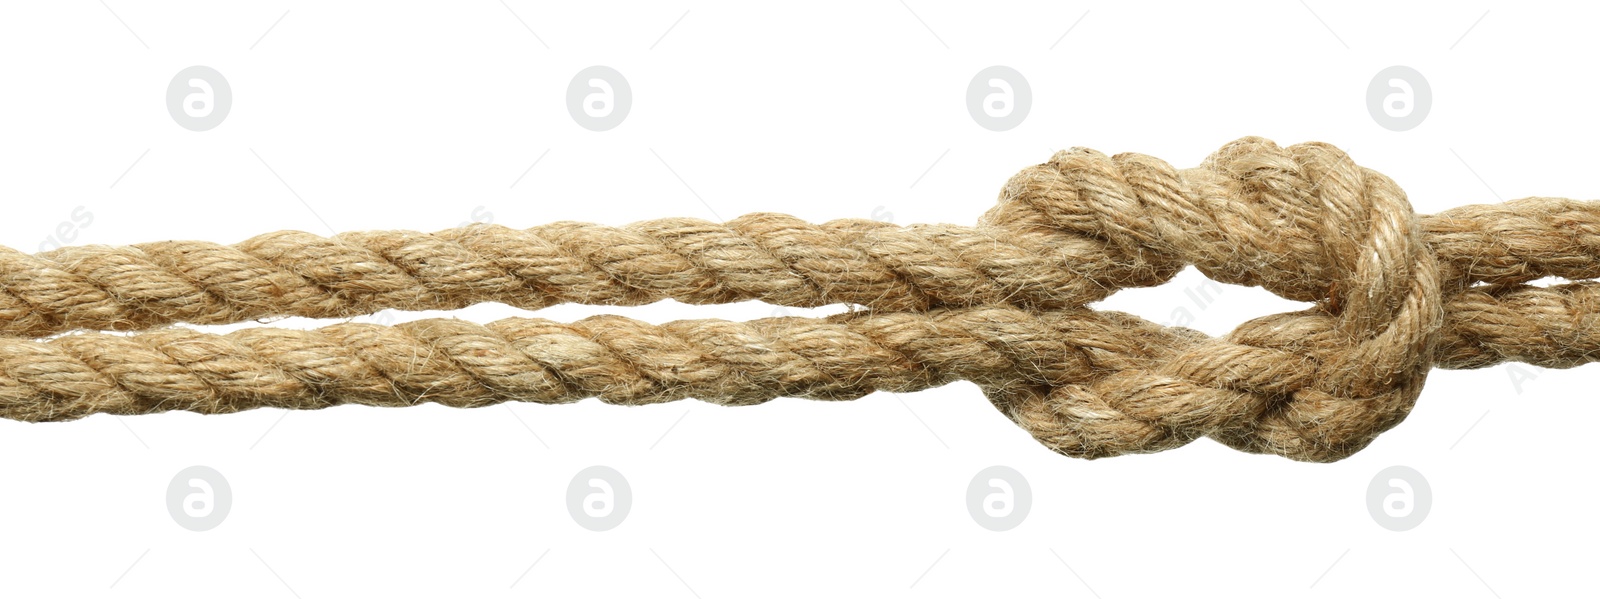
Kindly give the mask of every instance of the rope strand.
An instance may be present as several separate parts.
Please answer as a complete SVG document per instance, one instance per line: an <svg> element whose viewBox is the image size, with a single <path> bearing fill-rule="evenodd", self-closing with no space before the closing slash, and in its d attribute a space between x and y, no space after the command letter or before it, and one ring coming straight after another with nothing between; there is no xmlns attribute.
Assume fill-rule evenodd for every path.
<svg viewBox="0 0 1600 599"><path fill-rule="evenodd" d="M637 405L692 398L725 405L748 405L786 396L831 400L854 399L877 390L909 392L963 380L996 385L1019 378L1038 385L1093 379L1098 369L1147 362L1170 352L1194 333L1174 332L1127 315L1078 309L1035 313L1006 306L922 312L848 313L827 318L777 317L744 322L688 320L656 325L615 315L594 316L567 325L539 318L510 318L482 325L455 319L427 319L390 326L349 322L311 330L248 328L218 336L177 327L124 335L90 332L44 340L0 338L0 417L32 421L69 420L94 413L135 414L174 410L223 413L264 406L306 409L349 403L395 406L431 401L462 408L511 400L558 404L592 396L616 404Z"/></svg>
<svg viewBox="0 0 1600 599"><path fill-rule="evenodd" d="M282 316L341 318L384 310L447 310L493 301L531 310L562 303L641 305L669 298L693 304L757 300L785 306L812 307L842 303L898 311L1005 303L1042 309L1074 306L1103 298L1116 290L1101 281L1128 278L1100 241L1059 235L1015 235L1002 230L944 225L899 226L854 218L814 225L783 215L756 212L721 225L697 219L677 218L640 222L622 228L564 221L521 231L494 225L475 225L429 234L409 231L351 232L327 238L296 231L271 232L231 246L197 241L156 242L122 247L73 246L31 256L0 247L0 336L43 336L74 330L136 330L173 323L222 324Z"/></svg>
<svg viewBox="0 0 1600 599"><path fill-rule="evenodd" d="M123 246L71 246L31 256L0 246L0 335L33 337L78 330L137 330L174 323L223 324L277 317L343 318L385 310L451 310L491 300L530 310L563 303L626 306L668 299L697 304L756 300L793 307L853 304L876 309L909 311L1003 303L1043 310L1080 305L1105 298L1120 288L1160 285L1177 272L1172 263L1141 273L1109 257L1111 245L1088 235L1018 234L996 227L908 226L851 218L814 226L785 215L755 212L722 225L689 218L659 219L619 228L570 221L521 230L492 225L475 225L430 233L395 231L349 233L328 238L291 230L263 235L231 246L199 241L170 241ZM1600 205L1555 198L1528 198L1499 205L1466 205L1421 219L1426 242L1460 282L1519 283L1552 276L1577 280L1600 276Z"/></svg>
<svg viewBox="0 0 1600 599"><path fill-rule="evenodd" d="M346 403L400 407L425 402L468 408L510 401L561 403L592 397L623 406L692 398L719 405L753 405L784 396L828 400L855 399L876 391L911 392L962 380L976 382L998 399L1037 388L1071 386L1044 416L1024 411L1041 409L1043 398L1011 415L1058 451L1087 458L1125 453L1128 445L1152 452L1177 441L1230 432L1241 415L1258 415L1283 394L1319 372L1284 373L1247 368L1249 362L1275 360L1281 355L1210 338L1192 329L1161 326L1121 312L1074 309L1034 312L1002 305L923 312L853 312L820 319L783 317L747 321L687 320L655 325L619 316L595 316L568 325L538 318L512 318L481 325L455 319L427 319L391 326L347 322L314 330L251 328L219 335L172 327L133 334L80 333L47 340L0 338L0 417L28 421L62 421L98 413L141 414L174 410L223 414L258 407L317 409ZM1539 334L1571 343L1527 343L1528 314L1548 313L1556 307L1600 302L1600 285L1584 283L1551 290L1525 286L1464 294L1453 299L1447 312L1468 317L1450 320L1441 334L1440 367L1476 368L1513 360L1559 368L1600 360L1600 328L1580 325ZM1138 393L1131 373L1159 370L1167 363L1165 396L1182 384L1191 400L1156 403ZM1096 414L1103 427L1125 430L1064 439L1057 417L1061 413ZM1254 320L1254 328L1273 328L1276 317ZM1199 357L1210 356L1217 367L1200 366ZM1180 381L1208 377L1201 386Z"/></svg>

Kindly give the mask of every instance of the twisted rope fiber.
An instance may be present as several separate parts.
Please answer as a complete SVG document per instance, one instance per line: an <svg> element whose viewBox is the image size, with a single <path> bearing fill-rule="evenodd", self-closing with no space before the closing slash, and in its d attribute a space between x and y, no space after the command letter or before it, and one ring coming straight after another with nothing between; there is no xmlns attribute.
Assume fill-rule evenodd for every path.
<svg viewBox="0 0 1600 599"><path fill-rule="evenodd" d="M1078 308L1044 312L994 306L924 312L853 312L820 319L785 317L751 321L687 320L655 325L619 316L598 316L567 324L532 318L510 318L482 325L456 319L425 319L392 326L347 322L314 330L252 328L219 335L172 327L130 336L88 332L45 341L0 337L0 417L29 421L69 420L94 413L137 414L176 410L221 414L258 407L313 409L348 403L402 407L430 401L457 407L483 406L510 400L557 404L595 396L611 404L640 405L696 397L723 405L751 405L785 395L830 400L854 399L875 391L911 392L961 380L1006 387L1019 375L1027 384L1096 386L1123 370L1173 368L1175 355L1202 355L1216 348L1203 334L1185 328L1163 327L1128 314ZM1105 385L1102 402L1116 411L1172 421L1160 405ZM1580 344L1538 356L1543 364L1569 365L1600 349L1600 331L1573 331ZM1443 353L1479 356L1499 342L1450 328ZM1229 388L1265 391L1290 388L1299 381L1258 377L1226 381ZM1497 317L1514 315L1518 308L1490 297L1476 309L1494 310ZM1222 398L1228 389L1196 388L1190 391Z"/></svg>
<svg viewBox="0 0 1600 599"><path fill-rule="evenodd" d="M784 215L757 213L723 224L664 218L619 228L565 221L525 230L480 225L437 232L363 232L324 238L292 231L263 235L233 246L196 242L70 247L35 255L0 250L0 417L32 421L178 410L219 413L266 406L309 409L341 404L408 405L423 401L470 407L511 400L557 403L593 396L615 404L645 404L693 397L725 405L747 405L785 396L849 400L877 390L912 391L966 379L978 384L998 408L1052 450L1082 458L1164 450L1206 435L1241 450L1330 462L1357 451L1406 417L1432 367L1475 368L1510 360L1568 368L1600 357L1600 283L1580 280L1600 276L1600 204L1535 197L1418 217L1395 183L1320 142L1282 148L1256 137L1225 145L1196 168L1179 170L1149 156L1070 149L1013 177L977 226L895 225L852 219L813 225ZM653 325L612 315L566 324L520 317L483 325L433 318L390 327L349 323L308 331L256 328L220 336L167 327L128 336L72 330L143 330L178 322L215 324L279 316L344 317L386 309L451 309L489 300L532 309L565 302L632 306L668 298L699 304L755 299L794 307L852 303L863 309L823 319L695 320ZM1121 289L1161 284L1189 264L1220 282L1260 286L1289 299L1316 302L1307 310L1258 318L1219 338L1082 306ZM1522 284L1548 275L1572 279L1570 284L1539 288Z"/></svg>
<svg viewBox="0 0 1600 599"><path fill-rule="evenodd" d="M1158 286L1182 269L1180 263L1138 264L1140 252L1125 253L1096 234L1072 235L1010 226L897 225L864 219L843 219L815 225L781 214L753 213L722 224L691 218L667 218L618 227L563 221L523 230L478 224L431 233L408 231L351 232L328 238L297 231L278 231L228 246L204 241L166 241L123 246L69 246L32 256L0 245L0 336L41 337L76 330L137 330L174 323L223 324L285 316L344 318L385 310L449 310L489 301L533 310L559 304L640 305L668 299L694 304L757 300L785 306L814 307L843 303L897 312L1003 303L1044 310L1081 305L1107 297L1121 288ZM1422 218L1425 241L1460 283L1516 284L1548 276L1583 279L1600 276L1600 204L1553 198L1527 198L1493 206L1466 206Z"/></svg>

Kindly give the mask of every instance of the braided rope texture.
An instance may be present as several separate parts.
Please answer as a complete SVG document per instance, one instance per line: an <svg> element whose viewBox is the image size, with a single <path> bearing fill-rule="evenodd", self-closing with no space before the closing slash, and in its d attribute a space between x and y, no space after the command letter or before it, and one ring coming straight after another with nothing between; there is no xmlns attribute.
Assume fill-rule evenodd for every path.
<svg viewBox="0 0 1600 599"><path fill-rule="evenodd" d="M1282 147L1257 137L1226 144L1195 168L1177 169L1153 157L1074 148L1016 174L975 226L890 224L853 218L814 225L779 213L755 213L722 224L677 217L616 227L563 221L523 230L479 224L432 233L381 230L323 237L287 230L228 245L194 241L69 247L31 255L0 247L0 417L26 421L70 420L96 413L139 414L176 410L221 414L259 407L313 409L348 403L395 406L431 401L464 408L508 401L560 403L591 397L627 406L693 398L724 405L750 405L783 396L836 400L971 381L1007 416L1051 450L1085 459L1166 450L1205 436L1242 450L1324 462L1348 457L1405 418L1433 367L1476 368L1512 360L1565 369L1600 357L1600 282L1600 227L1600 203L1537 197L1417 216L1396 183L1322 142ZM219 336L171 325L230 323L288 316L342 318L384 310L454 309L488 301L532 310L557 304L637 305L668 299L697 304L755 300L800 308L848 303L851 312L824 318L678 321L655 325L613 315L566 323L515 317L483 325L452 319L426 319L393 326L341 323L314 330L250 328ZM1261 287L1311 308L1250 320L1222 338L1085 306L1121 289L1159 285L1190 264L1216 281ZM1545 276L1575 281L1545 288L1526 284Z"/></svg>

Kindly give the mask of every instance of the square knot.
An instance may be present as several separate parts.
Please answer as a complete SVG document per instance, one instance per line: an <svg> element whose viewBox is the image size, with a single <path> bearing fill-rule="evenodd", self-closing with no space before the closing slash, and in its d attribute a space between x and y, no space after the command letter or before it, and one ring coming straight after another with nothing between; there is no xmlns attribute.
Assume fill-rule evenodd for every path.
<svg viewBox="0 0 1600 599"><path fill-rule="evenodd" d="M1132 153L1109 156L1083 147L1057 153L1050 162L1026 169L1007 182L999 205L985 215L986 224L1102 240L1123 266L1094 274L1111 289L1155 285L1189 264L1219 282L1261 287L1290 300L1316 302L1310 309L1250 320L1221 338L1170 333L1162 356L1084 382L1051 387L990 386L989 397L1049 448L1071 455L1092 457L1161 450L1206 435L1239 449L1313 461L1334 461L1361 449L1408 414L1431 367L1443 316L1439 268L1403 191L1386 176L1360 166L1331 144L1309 143L1282 148L1263 138L1246 137L1224 146L1195 168L1178 170L1157 158Z"/></svg>

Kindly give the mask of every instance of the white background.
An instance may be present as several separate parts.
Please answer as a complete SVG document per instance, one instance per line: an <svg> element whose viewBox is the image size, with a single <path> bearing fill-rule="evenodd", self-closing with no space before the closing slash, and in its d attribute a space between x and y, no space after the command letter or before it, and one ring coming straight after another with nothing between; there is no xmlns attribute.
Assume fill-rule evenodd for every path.
<svg viewBox="0 0 1600 599"><path fill-rule="evenodd" d="M1257 2L1232 4L855 2L788 4L681 2L555 6L518 0L459 3L162 3L161 7L114 0L1 6L0 243L30 252L49 242L120 244L180 237L231 243L272 230L444 229L475 218L516 227L569 218L615 224L671 215L723 220L750 211L783 211L816 221L847 217L972 224L1010 174L1069 146L1147 153L1186 167L1237 136L1329 141L1400 182L1419 213L1533 195L1600 198L1592 12L1536 3ZM478 409L341 407L317 412L95 417L63 424L0 423L0 584L9 596L651 596L655 597L1059 595L1108 598L1170 595L1531 597L1581 594L1596 556L1592 435L1600 366L1557 371L1504 366L1434 374L1412 417L1360 454L1328 466L1236 452L1207 440L1167 453L1082 462L1045 451L993 409L971 384L837 404L788 399L739 409L684 402L648 407L510 405ZM1192 271L1161 288L1122 292L1101 304L1167 323L1183 312L1208 334L1297 304L1231 285L1202 307L1182 291L1205 282ZM1032 485L1033 509L1022 526L1002 533L979 528L965 508L965 488L977 470L997 463L1020 470ZM619 469L633 485L633 513L608 533L579 528L563 505L572 474L595 463ZM215 530L194 533L175 524L165 505L167 484L178 470L198 463L222 471L234 490L230 516ZM233 87L233 110L217 129L196 133L177 126L164 105L167 82L191 64L217 68ZM1007 65L1029 78L1034 108L1020 127L1002 133L979 128L965 108L966 86L980 68ZM1434 107L1419 128L1396 133L1377 126L1365 107L1368 81L1389 65L1413 66L1431 82ZM1418 529L1394 533L1375 524L1364 497L1375 472L1393 464L1417 468L1431 483L1434 507ZM581 129L564 107L568 81L590 64L617 68L633 87L633 111L614 131ZM610 311L648 320L769 317L771 305L685 306L668 303L629 309L560 306L538 314L563 321ZM458 314L481 323L520 312L488 304ZM60 228L81 205L93 222ZM326 323L292 318L275 326L315 327Z"/></svg>

